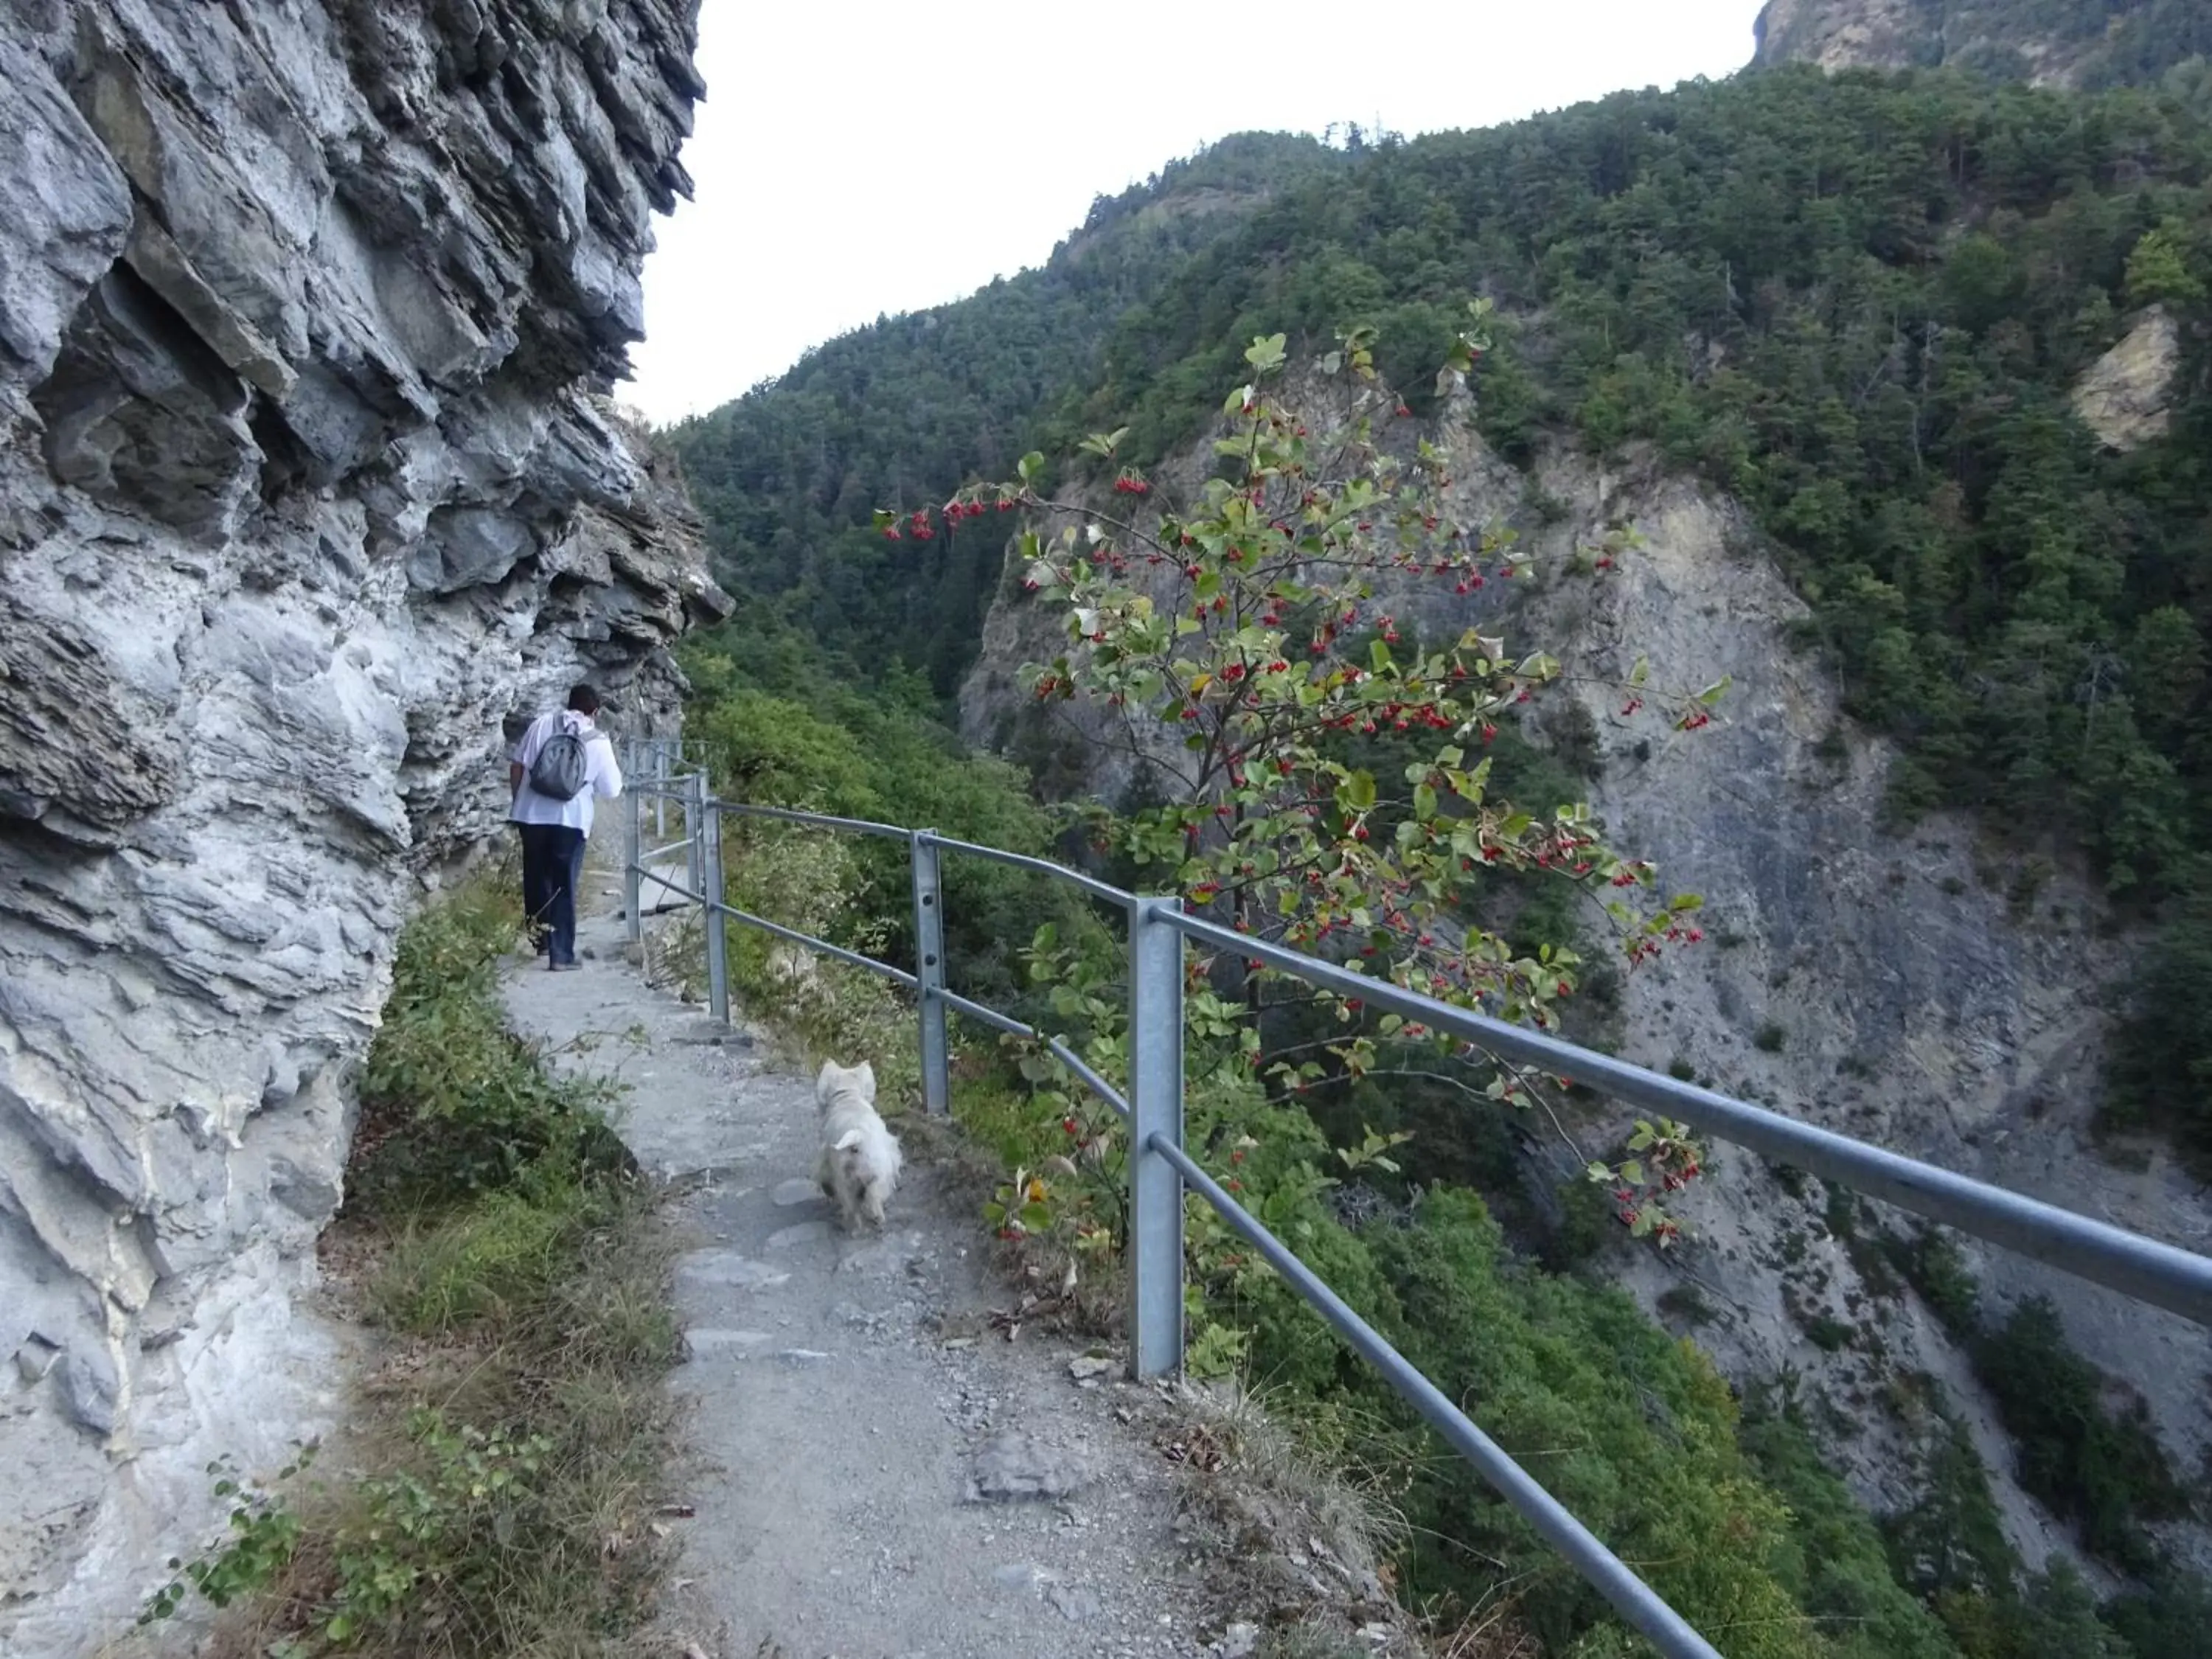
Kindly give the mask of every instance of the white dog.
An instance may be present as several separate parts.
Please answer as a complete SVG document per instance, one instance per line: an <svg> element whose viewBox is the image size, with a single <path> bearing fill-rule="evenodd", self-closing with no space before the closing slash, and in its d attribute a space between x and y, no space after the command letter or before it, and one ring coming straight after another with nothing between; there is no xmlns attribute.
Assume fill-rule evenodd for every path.
<svg viewBox="0 0 2212 1659"><path fill-rule="evenodd" d="M817 1079L817 1101L821 1110L823 1146L817 1172L817 1183L837 1202L846 1231L857 1231L862 1218L880 1228L884 1220L884 1205L895 1191L902 1160L899 1145L873 1107L876 1087L872 1065L865 1061L851 1069L826 1061Z"/></svg>

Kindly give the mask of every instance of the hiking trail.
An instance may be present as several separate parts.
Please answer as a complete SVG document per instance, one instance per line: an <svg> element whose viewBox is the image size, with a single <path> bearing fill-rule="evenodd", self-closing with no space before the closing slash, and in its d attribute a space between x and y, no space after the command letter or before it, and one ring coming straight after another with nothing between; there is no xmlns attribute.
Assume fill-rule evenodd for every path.
<svg viewBox="0 0 2212 1659"><path fill-rule="evenodd" d="M1177 1536L1177 1473L1158 1443L1164 1426L1189 1420L1163 1390L1124 1381L1118 1354L1110 1362L1033 1328L1010 1341L989 1316L1015 1296L991 1275L978 1217L908 1133L908 1166L883 1233L847 1237L814 1182L817 1113L812 1081L775 1062L766 1035L653 989L631 964L611 854L596 850L579 902L579 971L514 963L503 981L511 1020L559 1072L614 1080L627 1090L615 1127L649 1176L669 1188L671 1218L684 1243L674 1284L689 1354L670 1381L685 1405L691 1467L669 1499L691 1504L661 1624L712 1659L1036 1659L1250 1652L1255 1626L1224 1627L1206 1574Z"/></svg>

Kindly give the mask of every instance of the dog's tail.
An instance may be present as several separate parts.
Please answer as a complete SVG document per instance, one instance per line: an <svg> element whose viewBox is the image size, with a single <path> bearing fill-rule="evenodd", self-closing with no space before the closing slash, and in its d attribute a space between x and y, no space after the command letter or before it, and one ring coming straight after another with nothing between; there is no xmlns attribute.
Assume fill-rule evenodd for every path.
<svg viewBox="0 0 2212 1659"><path fill-rule="evenodd" d="M861 1129L854 1128L847 1131L834 1145L831 1150L848 1177L857 1185L866 1185L870 1176L869 1163L865 1148L865 1137Z"/></svg>

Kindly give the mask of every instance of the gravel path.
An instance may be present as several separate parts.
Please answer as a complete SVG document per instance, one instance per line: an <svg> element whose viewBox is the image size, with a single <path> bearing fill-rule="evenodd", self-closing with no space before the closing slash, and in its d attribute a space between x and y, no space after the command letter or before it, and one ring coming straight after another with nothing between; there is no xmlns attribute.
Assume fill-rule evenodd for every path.
<svg viewBox="0 0 2212 1659"><path fill-rule="evenodd" d="M987 1277L972 1207L950 1200L938 1170L911 1164L881 1236L847 1238L811 1183L816 1114L811 1083L768 1062L766 1042L716 1028L701 1011L652 989L627 965L613 884L594 872L580 972L556 975L517 964L505 990L516 1029L546 1043L557 1067L617 1079L629 1089L618 1129L646 1169L676 1187L677 1222L696 1245L678 1262L676 1292L690 1352L672 1384L687 1401L696 1467L680 1498L692 1505L669 1607L683 1643L722 1659L959 1659L1205 1654L1222 1629L1200 1624L1207 1589L1175 1538L1176 1474L1154 1440L1168 1414L1157 1393L1031 1330L1011 1343L989 1326L989 1309L1012 1299Z"/></svg>

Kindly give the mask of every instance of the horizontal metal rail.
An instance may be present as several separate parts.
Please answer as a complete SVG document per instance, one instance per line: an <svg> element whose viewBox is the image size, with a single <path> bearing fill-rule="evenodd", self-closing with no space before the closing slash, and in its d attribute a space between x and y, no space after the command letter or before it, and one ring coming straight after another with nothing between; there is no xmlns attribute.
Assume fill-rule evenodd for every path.
<svg viewBox="0 0 2212 1659"><path fill-rule="evenodd" d="M1107 883L1042 858L1012 853L924 832L917 832L927 844L983 859L1008 866L1030 871L1073 885L1092 896L1127 909L1136 904L1135 896Z"/></svg>
<svg viewBox="0 0 2212 1659"><path fill-rule="evenodd" d="M1108 1105L1125 1119L1130 1113L1129 1103L1119 1091L1060 1042L1017 1019L940 988L928 993L948 1007L984 1024L1013 1036L1036 1041L1073 1073Z"/></svg>
<svg viewBox="0 0 2212 1659"><path fill-rule="evenodd" d="M2212 1260L2046 1203L1816 1127L1553 1037L1470 1012L1412 990L1261 940L1199 917L1178 913L1170 924L1190 938L1282 969L1310 984L1447 1030L1512 1061L1571 1078L1613 1097L1885 1201L2002 1244L2047 1264L2212 1328Z"/></svg>
<svg viewBox="0 0 2212 1659"><path fill-rule="evenodd" d="M917 987L916 976L896 967L729 905L718 902L707 907L715 915L725 916L793 943L800 945L898 983L910 990Z"/></svg>
<svg viewBox="0 0 2212 1659"><path fill-rule="evenodd" d="M1146 1147L1174 1166L1186 1186L1196 1192L1428 1421L1632 1626L1653 1641L1669 1659L1721 1659L1716 1650L1296 1255L1170 1139L1154 1133Z"/></svg>
<svg viewBox="0 0 2212 1659"><path fill-rule="evenodd" d="M639 879L650 882L677 894L691 904L703 905L706 902L702 894L655 873L648 868L641 867L637 872Z"/></svg>
<svg viewBox="0 0 2212 1659"><path fill-rule="evenodd" d="M1038 1034L1034 1028L1017 1019L940 988L930 993L948 1007L993 1029L1022 1038L1036 1038Z"/></svg>
<svg viewBox="0 0 2212 1659"><path fill-rule="evenodd" d="M908 841L916 833L908 829L873 821L723 801L717 799L710 801L711 809L725 815L767 819L811 827L848 831L869 836Z"/></svg>

